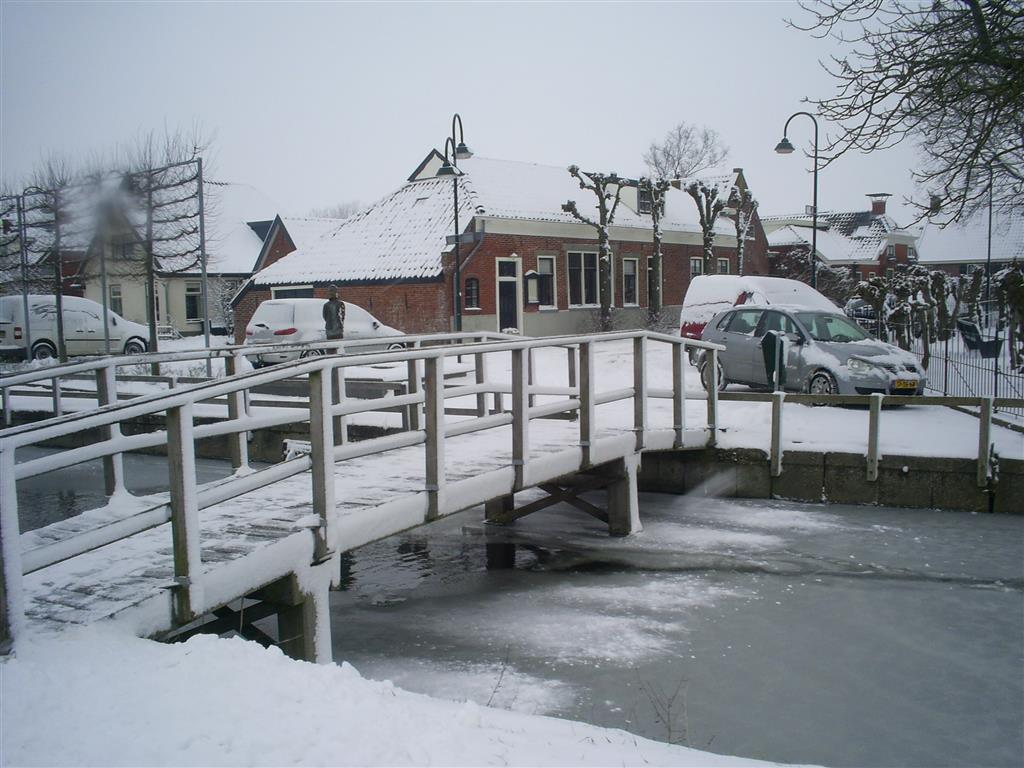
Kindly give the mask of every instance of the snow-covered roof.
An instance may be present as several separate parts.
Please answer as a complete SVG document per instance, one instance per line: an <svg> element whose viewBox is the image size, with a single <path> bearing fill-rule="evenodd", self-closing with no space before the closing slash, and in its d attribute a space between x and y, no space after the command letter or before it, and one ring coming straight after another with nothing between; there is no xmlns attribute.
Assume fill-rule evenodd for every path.
<svg viewBox="0 0 1024 768"><path fill-rule="evenodd" d="M978 263L986 260L988 253L988 211L978 213L963 225L958 224L942 228L930 223L926 226L919 245L920 261L924 263ZM1024 217L1018 216L1014 217L994 213L992 227L992 260L1001 262L1024 261Z"/></svg>
<svg viewBox="0 0 1024 768"><path fill-rule="evenodd" d="M258 273L253 280L256 285L301 284L312 282L412 279L438 276L442 271L441 254L447 250L446 237L454 231L451 177L436 177L430 155L406 184L365 210L338 223L336 228L304 243L295 242L298 249ZM569 200L575 200L580 214L597 220L597 200L592 192L582 189L565 167L474 157L459 161L459 222L464 228L474 216L572 224L580 223L561 206ZM664 231L700 232L698 213L692 199L684 191L673 188L666 193L666 212L661 224ZM620 202L612 226L650 230L651 218ZM735 174L712 178L705 183L724 187L725 198L737 178ZM716 232L732 233L732 224L723 218L718 221ZM285 224L291 234L291 223Z"/></svg>
<svg viewBox="0 0 1024 768"><path fill-rule="evenodd" d="M249 224L259 222L272 222L280 211L279 204L249 184L229 182L225 183L206 183L207 199L211 199L210 212L205 221L208 271L213 273L248 274L253 270L263 245L263 237Z"/></svg>
<svg viewBox="0 0 1024 768"><path fill-rule="evenodd" d="M337 229L344 219L336 218L290 217L282 217L282 222L297 249L308 248L323 237Z"/></svg>
<svg viewBox="0 0 1024 768"><path fill-rule="evenodd" d="M816 244L819 257L829 264L836 265L875 262L894 235L910 238L919 238L919 231L900 228L891 217L866 211L854 212L819 212ZM807 215L766 216L761 220L766 229L769 249L797 246L809 246L812 240L812 219Z"/></svg>

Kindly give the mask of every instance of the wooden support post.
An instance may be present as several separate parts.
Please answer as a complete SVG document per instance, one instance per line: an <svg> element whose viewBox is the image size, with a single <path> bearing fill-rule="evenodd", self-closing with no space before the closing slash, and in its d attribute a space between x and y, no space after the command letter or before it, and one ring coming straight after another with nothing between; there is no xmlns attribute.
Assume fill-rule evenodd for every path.
<svg viewBox="0 0 1024 768"><path fill-rule="evenodd" d="M591 452L594 436L595 416L594 393L594 359L592 342L584 342L579 345L580 372L580 411L579 422L580 444L582 452L582 459L581 466L585 468L591 465Z"/></svg>
<svg viewBox="0 0 1024 768"><path fill-rule="evenodd" d="M508 495L489 500L485 502L485 518L486 522L496 524L507 524L514 521L514 494Z"/></svg>
<svg viewBox="0 0 1024 768"><path fill-rule="evenodd" d="M124 488L124 479L123 456L120 452L103 457L104 481L106 496L112 496ZM116 402L117 398L116 381L116 369L114 365L108 365L95 370L98 407L102 407ZM115 440L121 436L120 425L115 423L100 429L104 440Z"/></svg>
<svg viewBox="0 0 1024 768"><path fill-rule="evenodd" d="M517 348L512 350L512 461L515 475L514 490L520 490L526 485L526 466L529 459L529 410L530 402L528 376L528 361L530 357L530 349Z"/></svg>
<svg viewBox="0 0 1024 768"><path fill-rule="evenodd" d="M319 517L319 525L315 532L314 563L319 563L330 557L334 549L332 520L335 510L334 447L333 419L331 413L333 375L329 366L309 372L308 380L309 385L311 465L313 513Z"/></svg>
<svg viewBox="0 0 1024 768"><path fill-rule="evenodd" d="M486 380L486 365L484 353L479 352L474 354L474 376L476 384L483 384ZM477 410L477 417L483 417L487 415L487 395L483 391L476 394Z"/></svg>
<svg viewBox="0 0 1024 768"><path fill-rule="evenodd" d="M187 403L179 407L168 409L166 418L168 463L169 467L171 519L175 582L173 601L173 614L175 622L180 625L192 621L201 613L202 593L199 582L201 561L194 447L192 403Z"/></svg>
<svg viewBox="0 0 1024 768"><path fill-rule="evenodd" d="M425 427L426 431L425 470L425 487L428 494L427 521L438 519L443 509L443 500L441 496L445 483L444 405L443 382L443 357L430 357L425 359Z"/></svg>
<svg viewBox="0 0 1024 768"><path fill-rule="evenodd" d="M634 369L633 382L633 389L635 450L639 451L643 450L645 443L645 433L647 426L647 419L648 401L646 379L646 364L647 342L646 336L638 336L633 339L633 365Z"/></svg>
<svg viewBox="0 0 1024 768"><path fill-rule="evenodd" d="M17 638L24 614L20 531L15 474L15 449L0 447L0 656L10 652Z"/></svg>
<svg viewBox="0 0 1024 768"><path fill-rule="evenodd" d="M683 358L685 348L683 344L672 344L672 376L673 384L672 395L674 439L674 448L681 448L684 443L685 424L686 420L685 411L685 366Z"/></svg>
<svg viewBox="0 0 1024 768"><path fill-rule="evenodd" d="M421 378L419 372L419 360L412 359L407 362L407 394L414 394L421 391ZM417 431L421 428L422 421L421 416L421 406L418 404L412 404L407 407L408 430Z"/></svg>
<svg viewBox="0 0 1024 768"><path fill-rule="evenodd" d="M709 436L708 437L708 446L713 448L717 443L717 423L718 401L718 351L715 349L710 349L710 359L707 364L711 366L710 371L710 376L712 384L707 393L707 420Z"/></svg>
<svg viewBox="0 0 1024 768"><path fill-rule="evenodd" d="M332 406L338 406L347 399L346 384L346 367L337 367L332 370L331 385L331 400ZM344 445L348 443L348 416L334 415L333 420L333 437L337 445Z"/></svg>
<svg viewBox="0 0 1024 768"><path fill-rule="evenodd" d="M980 397L979 402L979 438L977 480L978 488L987 486L990 473L991 429L992 424L993 402L993 397Z"/></svg>
<svg viewBox="0 0 1024 768"><path fill-rule="evenodd" d="M248 451L247 430L243 430L228 435L230 460L235 471L248 470ZM246 413L246 390L239 390L228 394L227 399L228 415L230 420L236 420ZM233 354L225 359L225 372L227 377L233 377L239 373L240 354Z"/></svg>
<svg viewBox="0 0 1024 768"><path fill-rule="evenodd" d="M52 378L52 409L54 417L59 417L63 415L60 377Z"/></svg>
<svg viewBox="0 0 1024 768"><path fill-rule="evenodd" d="M318 611L327 605L327 597L323 595L323 604L319 607L315 595L300 586L296 575L291 575L270 584L254 593L253 597L273 607L277 614L278 636L277 646L288 656L295 659L313 662L326 662L330 660L319 658L317 636L322 621L327 617L318 616ZM325 631L329 632L329 622L325 622Z"/></svg>
<svg viewBox="0 0 1024 768"><path fill-rule="evenodd" d="M578 371L577 358L578 351L575 347L571 346L567 348L568 380L568 386L573 389L577 386L578 379L577 372Z"/></svg>
<svg viewBox="0 0 1024 768"><path fill-rule="evenodd" d="M782 391L772 392L771 398L772 406L771 429L770 464L770 473L773 478L781 475L783 450L782 445L782 433L783 405L786 394Z"/></svg>
<svg viewBox="0 0 1024 768"><path fill-rule="evenodd" d="M869 432L868 436L866 478L867 482L876 482L878 478L878 473L880 453L879 447L880 429L880 419L881 409L884 398L883 393L872 393L870 397L869 410Z"/></svg>
<svg viewBox="0 0 1024 768"><path fill-rule="evenodd" d="M609 534L616 536L630 535L642 530L639 514L637 475L640 459L640 454L633 454L612 463L608 474L614 476L607 490Z"/></svg>
<svg viewBox="0 0 1024 768"><path fill-rule="evenodd" d="M12 407L13 391L9 388L4 387L0 392L0 397L2 397L3 416L5 426L9 427L12 423Z"/></svg>
<svg viewBox="0 0 1024 768"><path fill-rule="evenodd" d="M534 350L530 348L526 350L526 354L528 374L527 383L531 393L528 397L529 408L535 406L536 396L532 392L533 388L536 383L535 377L534 358Z"/></svg>

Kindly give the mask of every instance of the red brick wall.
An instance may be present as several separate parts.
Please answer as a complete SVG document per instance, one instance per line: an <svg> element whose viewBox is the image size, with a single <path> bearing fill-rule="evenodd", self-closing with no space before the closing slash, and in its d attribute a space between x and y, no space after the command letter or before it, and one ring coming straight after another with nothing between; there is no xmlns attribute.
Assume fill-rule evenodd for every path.
<svg viewBox="0 0 1024 768"><path fill-rule="evenodd" d="M379 285L339 286L341 297L344 301L363 307L381 321L406 333L431 333L448 331L450 310L445 291L445 284L440 282L426 282L392 285ZM249 289L234 308L235 326L235 343L243 343L245 338L245 328L260 303L273 297L270 288ZM328 299L329 285L314 286L314 297Z"/></svg>
<svg viewBox="0 0 1024 768"><path fill-rule="evenodd" d="M274 230L271 241L257 269L262 269L267 267L284 257L286 255L296 250L296 246L283 228L279 227Z"/></svg>

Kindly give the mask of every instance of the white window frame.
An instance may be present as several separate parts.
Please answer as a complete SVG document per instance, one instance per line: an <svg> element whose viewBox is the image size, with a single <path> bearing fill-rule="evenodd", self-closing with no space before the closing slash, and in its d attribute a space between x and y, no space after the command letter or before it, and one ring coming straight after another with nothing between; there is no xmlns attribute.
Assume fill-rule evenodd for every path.
<svg viewBox="0 0 1024 768"><path fill-rule="evenodd" d="M730 274L729 270L730 266L729 259L720 257L717 260L717 270L716 274ZM724 263L725 270L722 269Z"/></svg>
<svg viewBox="0 0 1024 768"><path fill-rule="evenodd" d="M698 276L703 274L703 257L690 257L690 276L693 277Z"/></svg>
<svg viewBox="0 0 1024 768"><path fill-rule="evenodd" d="M600 266L599 261L600 255L598 251L580 250L574 249L565 252L567 279L569 283L567 293L568 307L573 308L594 308L600 306L601 296ZM570 254L581 254L580 297L584 303L576 304L571 303L571 273L569 267L569 260ZM585 303L585 258L588 256L594 256L596 275L596 303ZM613 278L612 294L614 298L614 280Z"/></svg>
<svg viewBox="0 0 1024 768"><path fill-rule="evenodd" d="M543 274L540 269L540 264L542 260L549 261L551 265L552 293L553 304L539 304L539 309L552 310L558 308L558 291L557 268L557 256L553 255L537 255L537 271L538 275Z"/></svg>
<svg viewBox="0 0 1024 768"><path fill-rule="evenodd" d="M622 278L622 286L623 290L622 303L622 307L636 307L640 306L639 260L637 257L625 257L621 260ZM632 262L634 266L634 271L633 275L634 281L635 302L627 302L625 293L626 285L626 275L625 266L627 262Z"/></svg>

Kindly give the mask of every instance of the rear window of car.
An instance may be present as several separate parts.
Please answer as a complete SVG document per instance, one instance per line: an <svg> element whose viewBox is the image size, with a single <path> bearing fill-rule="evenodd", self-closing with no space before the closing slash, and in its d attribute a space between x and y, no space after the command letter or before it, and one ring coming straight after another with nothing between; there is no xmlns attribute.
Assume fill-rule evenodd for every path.
<svg viewBox="0 0 1024 768"><path fill-rule="evenodd" d="M748 310L740 310L733 313L725 330L731 333L744 334L752 334L754 330L757 326L763 311L762 309L750 309Z"/></svg>
<svg viewBox="0 0 1024 768"><path fill-rule="evenodd" d="M265 323L269 325L283 324L284 323L290 324L293 319L293 305L284 303L277 303L263 302L257 309L252 318L252 323Z"/></svg>

